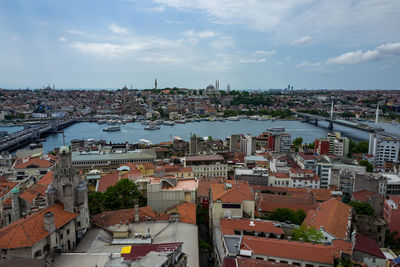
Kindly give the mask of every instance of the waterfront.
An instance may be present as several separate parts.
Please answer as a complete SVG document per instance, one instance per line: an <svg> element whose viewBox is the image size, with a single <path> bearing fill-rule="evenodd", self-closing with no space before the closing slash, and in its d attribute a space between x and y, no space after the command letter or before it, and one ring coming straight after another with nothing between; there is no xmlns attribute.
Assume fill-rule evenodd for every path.
<svg viewBox="0 0 400 267"><path fill-rule="evenodd" d="M87 139L91 138L96 140L103 139L108 142L123 143L127 142L132 143L138 142L142 138L150 141L154 144L165 141L171 141L176 135L188 141L192 133L198 136L210 136L213 138L224 139L231 134L249 134L257 136L270 127L284 127L287 133L292 134L292 140L297 137L302 137L305 143L312 143L316 138L325 137L330 131L327 122L319 122L320 127L309 123L302 123L299 121L287 121L283 120L271 121L259 121L244 119L239 121L213 122L204 121L200 122L194 122L172 126L161 125L161 130L149 131L143 130L146 126L137 122L121 125L121 131L115 132L104 132L102 129L108 126L89 122L77 123L65 129L65 141L68 145L72 139ZM356 141L364 140L368 140L369 136L368 132L363 132L334 124L334 131L340 131L342 135L350 138ZM62 146L63 142L62 132L58 134L52 134L46 137L46 141L42 143L46 152L52 150L56 147ZM387 123L380 123L379 126L391 132L400 132L400 126ZM0 127L0 131L5 130L11 133L22 128L20 127Z"/></svg>

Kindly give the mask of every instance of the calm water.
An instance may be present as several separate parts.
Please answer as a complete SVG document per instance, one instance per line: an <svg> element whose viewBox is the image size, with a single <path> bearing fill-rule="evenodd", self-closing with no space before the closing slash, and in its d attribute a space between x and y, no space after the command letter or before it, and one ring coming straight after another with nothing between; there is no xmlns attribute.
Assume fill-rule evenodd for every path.
<svg viewBox="0 0 400 267"><path fill-rule="evenodd" d="M260 134L268 128L280 126L286 128L286 132L291 134L293 139L297 137L302 137L305 143L312 143L316 138L325 137L330 131L327 122L319 122L319 127L309 123L302 123L299 121L259 121L243 119L239 121L211 122L206 121L189 123L172 126L160 125L161 129L152 131L144 130L146 126L137 122L121 125L121 131L115 132L105 132L101 129L108 127L106 124L100 125L88 122L75 124L65 129L65 140L67 144L74 139L86 139L91 138L96 140L103 139L109 142L120 143L128 142L133 143L137 142L141 139L145 139L150 141L154 144L164 141L172 140L174 136L178 136L188 141L192 133L198 136L212 136L213 138L224 139L231 134L249 134L256 136ZM341 126L334 125L334 131L339 131L345 136L357 141L369 139L369 133L355 130ZM62 133L47 136L43 143L45 151L50 151L57 147L62 146L63 142ZM389 123L380 123L379 126L390 132L400 133L400 125L392 125ZM22 127L0 127L0 131L4 129L9 132L13 132L22 129Z"/></svg>

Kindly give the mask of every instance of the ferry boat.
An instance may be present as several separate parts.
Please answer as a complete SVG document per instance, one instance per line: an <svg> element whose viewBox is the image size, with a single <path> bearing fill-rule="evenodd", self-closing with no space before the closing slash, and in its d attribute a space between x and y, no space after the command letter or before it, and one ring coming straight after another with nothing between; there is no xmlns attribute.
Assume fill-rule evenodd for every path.
<svg viewBox="0 0 400 267"><path fill-rule="evenodd" d="M158 125L152 124L144 128L146 130L159 130L160 128Z"/></svg>
<svg viewBox="0 0 400 267"><path fill-rule="evenodd" d="M107 121L107 124L110 125L114 125L118 122L116 120L112 119L111 119Z"/></svg>
<svg viewBox="0 0 400 267"><path fill-rule="evenodd" d="M283 127L271 127L267 129L268 131L277 132L284 132L285 130L285 128Z"/></svg>
<svg viewBox="0 0 400 267"><path fill-rule="evenodd" d="M176 124L172 121L164 121L161 123L165 125L172 126Z"/></svg>
<svg viewBox="0 0 400 267"><path fill-rule="evenodd" d="M112 127L108 127L103 129L103 131L120 131L121 130L119 126L114 126Z"/></svg>
<svg viewBox="0 0 400 267"><path fill-rule="evenodd" d="M106 124L107 122L107 120L101 119L96 122L99 124Z"/></svg>
<svg viewBox="0 0 400 267"><path fill-rule="evenodd" d="M231 121L239 121L239 118L237 117L229 117L227 118L226 119L226 120Z"/></svg>

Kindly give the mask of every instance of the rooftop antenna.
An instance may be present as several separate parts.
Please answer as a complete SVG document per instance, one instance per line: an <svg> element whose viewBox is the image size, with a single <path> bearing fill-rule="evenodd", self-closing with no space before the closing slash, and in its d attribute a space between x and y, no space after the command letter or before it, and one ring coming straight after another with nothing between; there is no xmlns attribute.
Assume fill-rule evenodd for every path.
<svg viewBox="0 0 400 267"><path fill-rule="evenodd" d="M376 111L375 126L379 125L378 124L379 112L379 105L378 103Z"/></svg>

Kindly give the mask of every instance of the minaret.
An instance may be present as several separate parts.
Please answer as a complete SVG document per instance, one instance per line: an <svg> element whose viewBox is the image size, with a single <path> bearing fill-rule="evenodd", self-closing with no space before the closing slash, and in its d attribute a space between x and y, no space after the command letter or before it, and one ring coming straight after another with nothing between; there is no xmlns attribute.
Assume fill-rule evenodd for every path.
<svg viewBox="0 0 400 267"><path fill-rule="evenodd" d="M155 88L153 89L157 89L157 79L155 79Z"/></svg>
<svg viewBox="0 0 400 267"><path fill-rule="evenodd" d="M376 136L376 131L378 127L379 111L379 105L378 103L376 111L375 126L375 132L371 132L370 134L369 143L369 147L368 154L373 155L375 156L376 150L376 141L377 143Z"/></svg>
<svg viewBox="0 0 400 267"><path fill-rule="evenodd" d="M331 104L330 118L333 119L333 100Z"/></svg>
<svg viewBox="0 0 400 267"><path fill-rule="evenodd" d="M229 95L230 91L230 84L228 84L227 87L227 92Z"/></svg>
<svg viewBox="0 0 400 267"><path fill-rule="evenodd" d="M378 124L379 112L379 105L378 103L376 111L375 125L377 128Z"/></svg>

